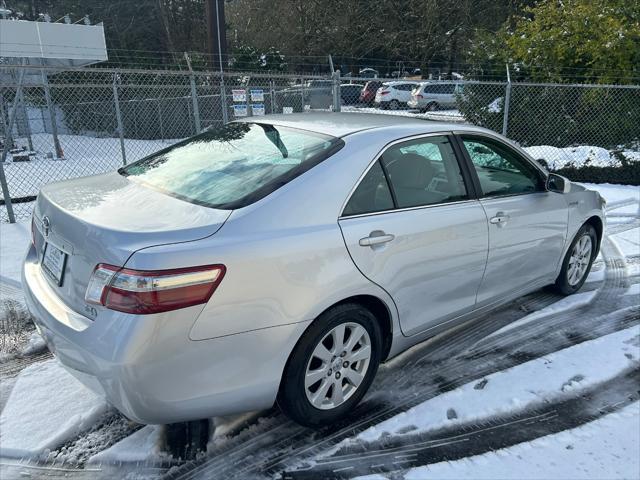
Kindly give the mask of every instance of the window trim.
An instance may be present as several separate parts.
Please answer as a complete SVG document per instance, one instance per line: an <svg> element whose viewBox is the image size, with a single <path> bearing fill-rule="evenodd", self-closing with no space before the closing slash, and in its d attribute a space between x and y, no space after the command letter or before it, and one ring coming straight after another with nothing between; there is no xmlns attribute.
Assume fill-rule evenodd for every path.
<svg viewBox="0 0 640 480"><path fill-rule="evenodd" d="M439 207L472 202L478 200L478 193L473 178L467 170L469 168L466 161L461 157L455 136L452 131L445 131L414 135L397 139L387 144L381 149L358 178L355 184L351 189L341 207L338 220L357 218L375 215L429 208ZM447 137L452 146L453 151L461 173L468 198L464 200L398 208L395 193L390 183L386 169L380 160L386 151L391 148L400 143L432 137L443 137ZM388 189L391 193L394 204L394 208L385 210L351 215L344 215L344 211L351 198L369 171L378 162L379 162L384 174Z"/></svg>
<svg viewBox="0 0 640 480"><path fill-rule="evenodd" d="M479 199L489 199L510 197L537 194L547 192L547 180L548 174L544 171L515 146L499 137L486 132L480 132L464 130L457 130L452 133L471 174L477 194ZM510 151L514 151L516 155L532 168L539 175L543 185L542 189L530 192L513 193L497 195L485 195L482 189L479 178L472 160L464 144L463 137L482 137L495 142L506 148Z"/></svg>

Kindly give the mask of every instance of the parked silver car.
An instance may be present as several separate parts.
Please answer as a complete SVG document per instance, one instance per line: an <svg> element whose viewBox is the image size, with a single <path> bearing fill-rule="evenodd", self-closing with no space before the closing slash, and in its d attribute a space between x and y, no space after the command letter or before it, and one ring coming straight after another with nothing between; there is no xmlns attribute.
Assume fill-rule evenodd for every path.
<svg viewBox="0 0 640 480"><path fill-rule="evenodd" d="M243 119L190 138L112 173L47 185L39 194L32 223L33 239L23 266L23 282L28 306L50 349L69 371L136 422L168 423L267 408L276 402L296 421L311 426L343 417L363 397L380 363L433 335L547 284L568 295L581 287L598 252L604 226L603 200L598 194L543 170L531 157L499 135L481 128L384 115L309 113Z"/></svg>
<svg viewBox="0 0 640 480"><path fill-rule="evenodd" d="M426 82L422 83L412 90L411 95L411 99L406 103L410 108L417 109L421 111L433 111L445 108L455 108L457 96L462 93L463 85L456 82L448 82Z"/></svg>

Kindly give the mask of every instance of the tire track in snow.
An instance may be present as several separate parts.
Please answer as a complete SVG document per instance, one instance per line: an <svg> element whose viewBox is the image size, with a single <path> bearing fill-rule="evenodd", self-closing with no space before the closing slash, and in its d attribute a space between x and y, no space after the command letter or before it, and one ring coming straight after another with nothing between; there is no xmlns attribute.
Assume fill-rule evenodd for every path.
<svg viewBox="0 0 640 480"><path fill-rule="evenodd" d="M616 411L640 399L638 384L640 380L640 370L636 367L575 397L558 401L540 407L527 409L508 415L498 416L479 422L473 422L448 428L443 428L415 435L407 435L401 438L396 436L373 442L363 442L357 445L344 447L331 456L317 460L309 468L286 472L282 476L284 480L327 479L339 479L376 473L388 473L413 467L454 460L504 448L547 435L574 428Z"/></svg>

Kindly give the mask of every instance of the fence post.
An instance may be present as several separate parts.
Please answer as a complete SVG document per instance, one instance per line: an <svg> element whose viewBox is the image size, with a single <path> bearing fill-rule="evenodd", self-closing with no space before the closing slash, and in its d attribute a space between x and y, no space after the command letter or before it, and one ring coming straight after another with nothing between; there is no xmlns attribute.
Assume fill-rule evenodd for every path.
<svg viewBox="0 0 640 480"><path fill-rule="evenodd" d="M201 132L201 124L198 100L195 79L193 73L191 73L190 78L190 82L192 105L194 118L194 122L196 133L197 134Z"/></svg>
<svg viewBox="0 0 640 480"><path fill-rule="evenodd" d="M58 136L56 113L51 97L47 74L46 75L45 68L41 69L41 74L44 90L45 98L50 117L51 127L54 145L54 149L56 153L56 158L60 159L64 157L64 153L60 144Z"/></svg>
<svg viewBox="0 0 640 480"><path fill-rule="evenodd" d="M120 141L121 153L123 165L127 164L126 154L125 147L123 130L123 126L119 101L117 82L118 78L118 73L114 71L113 77L113 81L112 85L117 123L118 132Z"/></svg>
<svg viewBox="0 0 640 480"><path fill-rule="evenodd" d="M4 104L4 97L2 93L0 91L0 127L2 127L2 133L6 138L7 134L4 132L7 132L6 115Z"/></svg>
<svg viewBox="0 0 640 480"><path fill-rule="evenodd" d="M274 82L272 78L270 81L270 92L271 106L270 113L276 113L275 98L275 92Z"/></svg>
<svg viewBox="0 0 640 480"><path fill-rule="evenodd" d="M508 124L509 110L510 104L511 90L512 86L510 76L509 67L507 63L506 67L507 71L507 82L504 100L503 113L503 120L502 135L507 137Z"/></svg>
<svg viewBox="0 0 640 480"><path fill-rule="evenodd" d="M199 108L195 78L188 53L184 51L184 57L186 61L190 74L190 82L191 96L194 119L195 133L197 134L201 132L201 124Z"/></svg>
<svg viewBox="0 0 640 480"><path fill-rule="evenodd" d="M9 152L10 146L12 143L12 131L17 112L17 108L22 89L25 72L24 67L20 73L15 95L14 98L12 111L10 113L9 122L6 133L4 146L0 160L0 183L7 212L10 223L15 223L15 218L12 203L4 170L4 164Z"/></svg>
<svg viewBox="0 0 640 480"><path fill-rule="evenodd" d="M333 112L341 112L341 99L340 76L340 70L336 70L332 75L333 79L332 91L333 95Z"/></svg>
<svg viewBox="0 0 640 480"><path fill-rule="evenodd" d="M29 118L24 99L24 93L22 90L20 93L20 105L23 122L23 126L25 130L25 134L27 137L28 146L30 151L34 151L33 145L31 128L30 127Z"/></svg>
<svg viewBox="0 0 640 480"><path fill-rule="evenodd" d="M220 75L220 96L222 107L222 116L223 124L228 124L228 110L226 98L226 89L224 79L224 74L221 70Z"/></svg>
<svg viewBox="0 0 640 480"><path fill-rule="evenodd" d="M164 126L163 124L162 115L162 111L161 102L159 98L157 100L157 105L159 121L160 136L163 141L165 140Z"/></svg>

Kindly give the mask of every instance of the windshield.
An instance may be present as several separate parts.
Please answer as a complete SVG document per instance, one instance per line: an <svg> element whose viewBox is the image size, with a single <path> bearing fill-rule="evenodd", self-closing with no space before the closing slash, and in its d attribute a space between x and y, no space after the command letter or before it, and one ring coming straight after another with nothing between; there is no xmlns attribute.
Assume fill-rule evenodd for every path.
<svg viewBox="0 0 640 480"><path fill-rule="evenodd" d="M173 196L194 203L215 208L230 209L243 207L264 197L319 163L340 149L344 143L338 138L297 129L258 123L230 123L220 128L210 130L160 151L119 170L121 174Z"/></svg>

